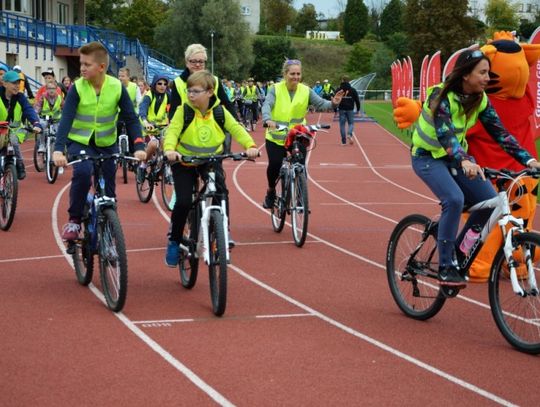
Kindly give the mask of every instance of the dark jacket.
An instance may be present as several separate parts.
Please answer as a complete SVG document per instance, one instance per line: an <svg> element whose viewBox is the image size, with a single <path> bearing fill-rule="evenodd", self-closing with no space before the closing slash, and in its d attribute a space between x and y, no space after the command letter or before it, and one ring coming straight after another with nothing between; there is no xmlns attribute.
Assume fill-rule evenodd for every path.
<svg viewBox="0 0 540 407"><path fill-rule="evenodd" d="M349 82L342 82L340 85L339 90L344 90L345 93L340 104L339 105L338 109L348 111L354 110L356 104L356 110L360 112L360 102L358 94L356 90L351 86Z"/></svg>
<svg viewBox="0 0 540 407"><path fill-rule="evenodd" d="M154 114L158 112L162 103L165 101L165 95L167 95L167 101L171 100L170 99L170 95L168 91L164 93L158 93L156 90L156 85L159 80L166 80L169 84L169 80L167 76L158 74L153 77L151 88L151 93L156 99L154 110ZM148 95L143 95L143 98L139 107L139 117L143 120L147 118L148 114L148 110L151 104L152 98Z"/></svg>

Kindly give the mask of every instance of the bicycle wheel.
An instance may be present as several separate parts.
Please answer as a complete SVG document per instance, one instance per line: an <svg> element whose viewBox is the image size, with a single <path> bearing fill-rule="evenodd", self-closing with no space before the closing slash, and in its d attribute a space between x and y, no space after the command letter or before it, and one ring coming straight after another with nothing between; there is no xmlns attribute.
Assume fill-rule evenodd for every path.
<svg viewBox="0 0 540 407"><path fill-rule="evenodd" d="M270 214L272 223L273 229L277 234L282 231L285 223L286 213L286 182L281 175L278 182L276 185L276 198Z"/></svg>
<svg viewBox="0 0 540 407"><path fill-rule="evenodd" d="M403 218L394 229L391 235L387 249L386 266L387 277L391 293L398 307L408 316L418 320L426 320L436 315L441 309L446 299L437 283L438 268L437 237L436 227L429 227L433 224L427 216L415 214Z"/></svg>
<svg viewBox="0 0 540 407"><path fill-rule="evenodd" d="M246 127L248 130L249 131L253 131L253 113L250 107L248 107L246 113L245 119Z"/></svg>
<svg viewBox="0 0 540 407"><path fill-rule="evenodd" d="M59 172L59 168L54 165L52 158L54 150L54 143L49 137L47 140L46 150L45 157L45 161L46 175L48 183L53 184L56 180Z"/></svg>
<svg viewBox="0 0 540 407"><path fill-rule="evenodd" d="M76 275L78 281L81 285L86 286L92 281L94 260L90 242L91 242L91 237L88 228L88 220L85 220L82 224L83 232L83 238L74 242L72 257Z"/></svg>
<svg viewBox="0 0 540 407"><path fill-rule="evenodd" d="M222 316L225 312L227 296L227 257L225 242L225 238L223 224L223 217L219 211L213 210L210 215L209 226L209 249L210 255L209 272L210 290L213 312L216 316Z"/></svg>
<svg viewBox="0 0 540 407"><path fill-rule="evenodd" d="M137 168L136 180L136 184L137 194L141 202L146 203L150 201L154 188L153 167L148 165L145 169L145 174L144 181L141 183L138 178L138 170Z"/></svg>
<svg viewBox="0 0 540 407"><path fill-rule="evenodd" d="M18 182L16 168L13 163L9 163L4 168L4 172L0 177L0 230L8 231L14 219L17 205L18 191Z"/></svg>
<svg viewBox="0 0 540 407"><path fill-rule="evenodd" d="M36 136L35 141L33 152L33 160L34 166L37 172L41 172L44 171L45 167L45 154L42 152L38 152L40 143L39 140L39 136Z"/></svg>
<svg viewBox="0 0 540 407"><path fill-rule="evenodd" d="M163 202L166 208L170 211L172 211L174 206L175 200L174 184L171 167L168 163L164 163L162 170L161 185L161 193Z"/></svg>
<svg viewBox="0 0 540 407"><path fill-rule="evenodd" d="M120 166L121 164L122 171L123 183L126 184L128 183L128 160L123 157L121 157L119 161ZM121 154L125 155L128 153L129 149L128 142L125 138L121 138L120 141L120 150Z"/></svg>
<svg viewBox="0 0 540 407"><path fill-rule="evenodd" d="M531 283L535 277L537 285L540 281L540 235L536 233L523 233L514 235L512 240L513 248L513 257L517 264L517 283L525 293L524 297L513 291L508 264L502 246L496 255L492 266L488 289L492 314L500 331L507 341L518 350L531 354L540 354L540 296L537 289L531 287ZM531 260L527 266L527 259Z"/></svg>
<svg viewBox="0 0 540 407"><path fill-rule="evenodd" d="M194 287L196 283L198 274L199 259L196 255L196 244L198 236L198 230L199 210L197 206L190 210L186 222L185 229L188 238L193 245L190 249L190 253L189 254L184 251L181 251L179 263L179 272L182 286L188 289L190 289Z"/></svg>
<svg viewBox="0 0 540 407"><path fill-rule="evenodd" d="M118 216L115 210L111 208L103 209L103 220L99 227L99 254L100 274L103 293L105 297L108 308L115 312L121 311L125 303L127 291L127 258L124 237Z"/></svg>
<svg viewBox="0 0 540 407"><path fill-rule="evenodd" d="M291 185L291 218L293 239L297 247L301 247L304 245L307 233L309 214L309 207L307 183L305 172L302 171L297 173Z"/></svg>

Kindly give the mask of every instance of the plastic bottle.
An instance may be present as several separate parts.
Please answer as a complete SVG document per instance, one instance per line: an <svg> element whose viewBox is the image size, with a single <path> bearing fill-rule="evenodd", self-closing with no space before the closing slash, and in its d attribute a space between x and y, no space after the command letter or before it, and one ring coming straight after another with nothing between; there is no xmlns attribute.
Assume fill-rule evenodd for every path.
<svg viewBox="0 0 540 407"><path fill-rule="evenodd" d="M459 247L462 252L467 255L468 255L475 242L477 241L480 236L481 228L479 225L475 224L467 231Z"/></svg>

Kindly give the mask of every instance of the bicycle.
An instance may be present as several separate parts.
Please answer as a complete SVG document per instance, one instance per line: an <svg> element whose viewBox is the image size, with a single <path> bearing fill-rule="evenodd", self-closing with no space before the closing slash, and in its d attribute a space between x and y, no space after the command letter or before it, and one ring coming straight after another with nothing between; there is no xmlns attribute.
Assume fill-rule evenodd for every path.
<svg viewBox="0 0 540 407"><path fill-rule="evenodd" d="M216 170L215 165L226 159L231 159L235 161L250 160L245 153L231 153L208 156L182 156L182 162L199 165L209 166L199 175L202 180L202 188L195 185L193 193L192 207L188 215L184 232L184 241L180 245L179 273L182 286L188 289L193 288L197 282L199 259L203 258L208 267L209 273L211 302L214 315L221 316L225 313L227 298L227 266L230 262L227 208L226 199L217 192L216 183Z"/></svg>
<svg viewBox="0 0 540 407"><path fill-rule="evenodd" d="M502 232L503 242L492 263L488 285L489 299L492 315L499 330L507 341L518 350L532 354L540 354L540 298L537 281L540 264L540 234L525 231L523 219L514 217L510 212L511 205L518 200L510 201L509 192L518 186L519 180L525 177L540 178L540 172L528 169L517 172L485 168L484 172L487 178L494 180L498 191L497 196L474 205L463 211L470 212L486 208L494 208L489 220L480 232L480 236L466 255L456 248L456 260L464 278L492 229L498 224ZM391 293L398 307L409 317L419 320L426 320L434 316L441 310L447 299L458 295L460 287L437 286L438 272L437 239L438 221L420 214L414 214L404 217L397 225L390 236L386 257L386 271Z"/></svg>
<svg viewBox="0 0 540 407"><path fill-rule="evenodd" d="M7 232L11 226L14 219L17 206L18 192L18 179L16 165L17 159L10 141L10 131L9 122L0 122L0 229Z"/></svg>
<svg viewBox="0 0 540 407"><path fill-rule="evenodd" d="M146 131L147 134L155 136L159 142L153 158L149 159L145 168L144 180L141 181L137 175L136 184L137 193L140 201L146 203L150 201L154 190L155 185L160 184L161 190L161 194L164 205L172 212L174 204L174 184L170 164L165 160L161 146L161 140L165 132L166 126L155 127L154 130Z"/></svg>
<svg viewBox="0 0 540 407"><path fill-rule="evenodd" d="M45 120L48 123L44 129L45 143L45 152L41 153L37 152L38 156L42 153L46 178L49 184L54 184L57 178L59 173L63 172L63 168L56 167L53 160L54 146L56 138L56 133L59 121L47 116L46 115ZM34 155L39 148L39 134L36 138L36 143L34 147Z"/></svg>
<svg viewBox="0 0 540 407"><path fill-rule="evenodd" d="M102 289L108 308L115 312L121 311L125 304L127 292L128 266L124 235L116 209L116 199L106 195L102 166L105 161L117 158L121 155L117 153L108 155L91 156L83 150L66 165L72 165L89 159L94 162L93 192L89 192L85 205L82 220L80 238L74 241L68 241L67 253L72 255L73 262L77 279L81 285L86 286L92 281L94 260L94 255L98 254Z"/></svg>
<svg viewBox="0 0 540 407"><path fill-rule="evenodd" d="M279 175L275 185L276 197L270 212L273 230L279 234L283 229L287 213L291 216L292 232L295 245L300 248L304 245L307 235L309 215L309 204L307 180L307 171L304 163L306 150L311 144L317 131L330 128L330 125L299 125L289 130L286 143L287 155L283 160ZM284 131L289 128L284 125L278 125L276 131Z"/></svg>
<svg viewBox="0 0 540 407"><path fill-rule="evenodd" d="M254 102L255 101L243 99L243 121L245 126L248 131L253 131L255 130L255 126L254 115L252 106Z"/></svg>
<svg viewBox="0 0 540 407"><path fill-rule="evenodd" d="M120 154L117 162L120 169L122 169L122 175L123 183L126 184L128 183L128 174L129 170L134 171L132 157L129 150L129 140L126 129L125 123L122 123L121 127L121 131L118 137L119 150Z"/></svg>

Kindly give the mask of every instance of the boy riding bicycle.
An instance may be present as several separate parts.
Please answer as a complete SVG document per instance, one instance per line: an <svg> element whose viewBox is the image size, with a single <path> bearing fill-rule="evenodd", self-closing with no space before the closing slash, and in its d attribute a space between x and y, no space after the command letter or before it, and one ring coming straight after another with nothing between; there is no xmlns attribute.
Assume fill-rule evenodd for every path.
<svg viewBox="0 0 540 407"><path fill-rule="evenodd" d="M135 150L134 157L140 160L145 160L144 144L141 134L141 127L128 94L119 80L106 74L109 62L109 58L106 48L98 42L91 42L79 48L80 56L81 78L75 82L68 92L57 134L53 157L56 166L63 167L68 163L64 152L66 145L68 156L80 154L81 149L92 155L118 153L117 122L119 113L126 126L128 134L133 141ZM93 168L92 162L86 160L73 166L73 174L70 192L69 221L63 228L62 239L66 241L75 240L79 235L83 210L90 187ZM115 177L116 165L111 159L103 164L103 173L105 180L107 197L115 197Z"/></svg>

